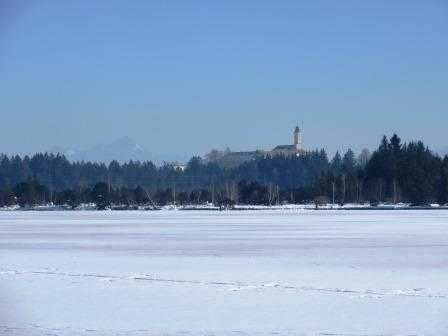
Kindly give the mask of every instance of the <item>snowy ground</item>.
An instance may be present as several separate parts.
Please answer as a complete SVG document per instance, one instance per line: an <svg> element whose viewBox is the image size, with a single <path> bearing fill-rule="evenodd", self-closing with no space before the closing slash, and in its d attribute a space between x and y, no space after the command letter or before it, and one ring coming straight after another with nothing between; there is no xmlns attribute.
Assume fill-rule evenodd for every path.
<svg viewBox="0 0 448 336"><path fill-rule="evenodd" d="M327 211L286 210L282 211L227 212L179 211L139 212L0 212L0 335L90 335L179 335L183 336L244 335L448 335L448 211Z"/></svg>

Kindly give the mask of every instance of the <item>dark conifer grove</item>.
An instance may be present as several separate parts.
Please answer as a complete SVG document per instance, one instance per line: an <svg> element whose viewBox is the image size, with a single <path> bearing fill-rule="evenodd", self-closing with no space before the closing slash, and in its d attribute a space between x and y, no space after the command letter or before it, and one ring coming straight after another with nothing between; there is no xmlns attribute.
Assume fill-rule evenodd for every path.
<svg viewBox="0 0 448 336"><path fill-rule="evenodd" d="M312 202L345 204L350 203L367 203L376 204L382 202L396 203L403 202L415 205L423 205L435 202L442 204L448 203L448 156L443 158L433 153L421 142L403 143L396 134L390 138L384 137L379 146L372 154L365 150L357 156L351 149L342 154L338 153L330 160L324 150L307 152L297 157L267 156L252 160L233 168L226 168L215 162L194 156L183 171L168 163L159 167L150 162L140 162L130 161L123 164L113 161L109 164L86 162L70 162L62 155L43 153L23 157L0 155L0 207L17 204L23 207L51 203L75 208L82 203L95 203L100 210L112 204L130 208L140 205L160 206L172 203L181 204L197 204L212 203L221 205L244 204L257 204L270 205L284 203L299 203Z"/></svg>

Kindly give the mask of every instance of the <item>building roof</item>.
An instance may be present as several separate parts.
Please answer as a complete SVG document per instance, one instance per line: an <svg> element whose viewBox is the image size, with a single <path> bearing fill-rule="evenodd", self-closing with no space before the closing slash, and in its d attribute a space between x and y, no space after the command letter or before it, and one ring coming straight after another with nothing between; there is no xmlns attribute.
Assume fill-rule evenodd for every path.
<svg viewBox="0 0 448 336"><path fill-rule="evenodd" d="M241 151L239 152L232 152L226 153L223 157L219 159L218 163L223 166L228 168L232 168L240 165L244 163L255 159L263 156L263 152L261 151Z"/></svg>
<svg viewBox="0 0 448 336"><path fill-rule="evenodd" d="M295 150L295 149L294 145L279 145L277 146L272 150L277 151L291 150Z"/></svg>

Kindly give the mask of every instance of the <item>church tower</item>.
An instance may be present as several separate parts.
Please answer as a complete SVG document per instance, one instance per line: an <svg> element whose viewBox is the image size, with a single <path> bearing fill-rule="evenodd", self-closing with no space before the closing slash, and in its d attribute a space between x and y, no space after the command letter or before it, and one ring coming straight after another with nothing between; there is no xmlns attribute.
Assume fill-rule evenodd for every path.
<svg viewBox="0 0 448 336"><path fill-rule="evenodd" d="M298 153L303 151L302 134L300 129L297 125L294 130L294 148Z"/></svg>

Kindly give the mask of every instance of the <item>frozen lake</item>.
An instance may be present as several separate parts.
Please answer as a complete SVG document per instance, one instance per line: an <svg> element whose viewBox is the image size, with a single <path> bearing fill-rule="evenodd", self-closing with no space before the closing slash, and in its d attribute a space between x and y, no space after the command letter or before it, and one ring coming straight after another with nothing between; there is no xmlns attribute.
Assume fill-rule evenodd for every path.
<svg viewBox="0 0 448 336"><path fill-rule="evenodd" d="M291 211L223 212L166 211L154 212L0 212L0 335L105 335L235 335L364 335L448 335L448 211Z"/></svg>

